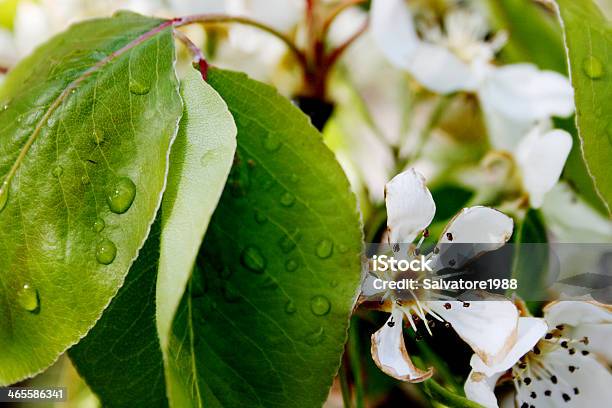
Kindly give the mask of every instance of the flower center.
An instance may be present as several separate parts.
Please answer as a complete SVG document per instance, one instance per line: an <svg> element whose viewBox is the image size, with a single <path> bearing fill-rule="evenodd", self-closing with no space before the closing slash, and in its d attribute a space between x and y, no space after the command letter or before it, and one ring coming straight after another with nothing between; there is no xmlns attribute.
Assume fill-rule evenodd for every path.
<svg viewBox="0 0 612 408"><path fill-rule="evenodd" d="M565 367L568 373L561 372L559 367L552 368L545 357L553 351L564 350L570 356L586 356L590 353L586 348L589 342L588 338L574 339L568 336L565 325L559 325L546 334L544 338L538 342L534 348L522 357L518 363L512 368L512 376L520 408L534 408L538 399L549 398L556 396L561 397L563 401L568 402L580 394L580 388L571 383L571 375L580 369L579 358Z"/></svg>

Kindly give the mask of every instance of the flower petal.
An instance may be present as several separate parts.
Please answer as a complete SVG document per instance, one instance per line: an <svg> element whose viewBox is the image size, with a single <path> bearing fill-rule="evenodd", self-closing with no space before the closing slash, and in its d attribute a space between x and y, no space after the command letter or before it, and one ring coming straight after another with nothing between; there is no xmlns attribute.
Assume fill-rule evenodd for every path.
<svg viewBox="0 0 612 408"><path fill-rule="evenodd" d="M544 309L544 317L551 327L556 325L563 324L571 327L571 336L575 339L581 339L586 336L589 340L589 344L586 348L605 358L608 362L612 362L612 347L610 340L612 333L612 310L610 306L594 302L568 301L559 301L547 305Z"/></svg>
<svg viewBox="0 0 612 408"><path fill-rule="evenodd" d="M425 185L425 178L412 168L394 177L385 187L385 197L388 219L387 223L389 231L389 243L410 243L415 239L419 232L427 228L433 219L435 212L435 203L431 194Z"/></svg>
<svg viewBox="0 0 612 408"><path fill-rule="evenodd" d="M482 103L506 116L520 121L531 122L555 116L568 117L574 112L573 90L568 79L562 75L551 71L543 71L531 64L514 64L495 69L489 74L481 86L479 94Z"/></svg>
<svg viewBox="0 0 612 408"><path fill-rule="evenodd" d="M503 373L509 369L518 362L520 358L533 348L546 334L548 327L544 319L531 317L520 317L518 321L517 341L502 361L494 365L487 365L482 361L478 355L474 354L470 360L470 364L474 371L482 373L487 376L491 376L497 373Z"/></svg>
<svg viewBox="0 0 612 408"><path fill-rule="evenodd" d="M374 333L371 340L372 345L371 348L372 357L379 368L388 375L400 380L414 382L421 382L431 377L434 369L430 368L426 371L421 370L414 366L406 350L403 335L403 313L400 308L394 307L390 317L381 329Z"/></svg>
<svg viewBox="0 0 612 408"><path fill-rule="evenodd" d="M370 18L370 24L374 40L386 58L394 65L399 68L408 69L420 42L415 29L412 15L404 0L373 0L371 7Z"/></svg>
<svg viewBox="0 0 612 408"><path fill-rule="evenodd" d="M478 84L478 77L471 67L446 48L432 44L422 42L416 49L407 69L414 77L417 81L430 90L438 93L445 94L460 91L475 91Z"/></svg>
<svg viewBox="0 0 612 408"><path fill-rule="evenodd" d="M516 159L521 170L524 187L530 195L530 202L532 207L539 208L542 204L546 193L551 190L558 181L572 146L572 138L570 134L562 130L555 130L544 133L537 127L531 131L519 145L516 152Z"/></svg>
<svg viewBox="0 0 612 408"><path fill-rule="evenodd" d="M491 244L489 250L493 250L498 248L508 241L512 234L513 230L513 220L509 217L501 212L491 208L482 206L476 206L465 208L454 217L446 227L438 243L474 243Z"/></svg>
<svg viewBox="0 0 612 408"><path fill-rule="evenodd" d="M452 301L448 302L442 301L427 301L427 306L442 318L450 323L458 335L469 345L485 364L493 366L502 362L516 342L517 337L518 311L512 302L507 300L485 300L485 296L491 299L503 299L503 297L478 293L480 300L466 302Z"/></svg>
<svg viewBox="0 0 612 408"><path fill-rule="evenodd" d="M479 372L473 370L467 380L464 386L465 395L470 400L478 403L486 408L498 408L498 405L494 390L497 381L504 372L497 373L489 377Z"/></svg>

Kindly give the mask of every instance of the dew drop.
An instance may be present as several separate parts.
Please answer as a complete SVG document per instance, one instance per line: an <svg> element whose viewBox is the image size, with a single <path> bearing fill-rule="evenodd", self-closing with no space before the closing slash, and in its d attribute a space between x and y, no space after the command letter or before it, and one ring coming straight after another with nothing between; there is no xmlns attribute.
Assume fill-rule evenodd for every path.
<svg viewBox="0 0 612 408"><path fill-rule="evenodd" d="M297 310L297 309L293 301L292 300L288 300L285 305L285 307L284 309L287 314L294 314Z"/></svg>
<svg viewBox="0 0 612 408"><path fill-rule="evenodd" d="M319 327L318 329L312 332L307 334L305 340L308 345L313 346L320 344L323 340L325 336L325 333L323 327Z"/></svg>
<svg viewBox="0 0 612 408"><path fill-rule="evenodd" d="M18 305L23 309L29 312L35 312L40 308L40 303L39 296L37 290L28 284L24 284L18 292L16 300Z"/></svg>
<svg viewBox="0 0 612 408"><path fill-rule="evenodd" d="M583 65L583 71L589 78L594 79L600 79L604 74L604 68L602 63L597 57L593 56L589 56L584 60Z"/></svg>
<svg viewBox="0 0 612 408"><path fill-rule="evenodd" d="M131 79L129 83L129 90L132 94L139 95L145 95L149 93L150 87L147 85L133 79Z"/></svg>
<svg viewBox="0 0 612 408"><path fill-rule="evenodd" d="M267 135L267 136L264 141L264 148L270 152L274 152L280 149L282 142L275 137L271 135Z"/></svg>
<svg viewBox="0 0 612 408"><path fill-rule="evenodd" d="M298 229L291 235L289 235L285 234L281 236L278 242L279 246L281 249L283 253L287 254L294 250L296 247L296 240L299 233Z"/></svg>
<svg viewBox="0 0 612 408"><path fill-rule="evenodd" d="M324 259L329 258L333 253L333 242L327 239L323 239L325 240L320 241L317 246L316 249L316 254L319 258Z"/></svg>
<svg viewBox="0 0 612 408"><path fill-rule="evenodd" d="M0 212L2 212L6 206L8 199L10 183L6 180L0 185Z"/></svg>
<svg viewBox="0 0 612 408"><path fill-rule="evenodd" d="M213 149L209 149L211 150L207 150L201 157L200 160L200 164L203 166L207 166L213 161L214 161L217 156L217 151Z"/></svg>
<svg viewBox="0 0 612 408"><path fill-rule="evenodd" d="M63 170L62 166L57 165L54 169L53 168L52 175L55 177L59 177L63 174Z"/></svg>
<svg viewBox="0 0 612 408"><path fill-rule="evenodd" d="M287 207L291 207L295 202L295 196L292 194L288 192L285 192L281 197L280 202L283 206Z"/></svg>
<svg viewBox="0 0 612 408"><path fill-rule="evenodd" d="M264 281L261 288L274 290L278 288L278 282L272 278L268 276Z"/></svg>
<svg viewBox="0 0 612 408"><path fill-rule="evenodd" d="M107 202L111 211L118 214L123 214L130 208L134 200L136 192L136 187L133 181L126 177L124 177L119 179L113 187L109 191L107 197Z"/></svg>
<svg viewBox="0 0 612 408"><path fill-rule="evenodd" d="M255 221L259 224L264 224L266 221L267 223L268 218L263 212L259 210L255 210L255 214L254 215Z"/></svg>
<svg viewBox="0 0 612 408"><path fill-rule="evenodd" d="M266 260L262 254L261 254L260 250L253 246L248 246L242 251L241 256L241 263L248 269L253 272L258 273L262 273L265 269L267 264Z"/></svg>
<svg viewBox="0 0 612 408"><path fill-rule="evenodd" d="M112 263L116 257L117 249L114 243L108 239L105 238L98 243L96 250L96 258L98 262L104 265L108 265Z"/></svg>
<svg viewBox="0 0 612 408"><path fill-rule="evenodd" d="M293 259L288 259L285 264L285 268L288 272L292 272L296 270L299 266L298 262L297 261Z"/></svg>
<svg viewBox="0 0 612 408"><path fill-rule="evenodd" d="M93 226L93 230L98 233L104 230L105 226L105 222L103 219L99 218L97 218L94 223Z"/></svg>
<svg viewBox="0 0 612 408"><path fill-rule="evenodd" d="M329 300L324 296L321 295L317 295L311 298L310 306L312 313L317 316L323 316L329 313L331 308L331 304Z"/></svg>

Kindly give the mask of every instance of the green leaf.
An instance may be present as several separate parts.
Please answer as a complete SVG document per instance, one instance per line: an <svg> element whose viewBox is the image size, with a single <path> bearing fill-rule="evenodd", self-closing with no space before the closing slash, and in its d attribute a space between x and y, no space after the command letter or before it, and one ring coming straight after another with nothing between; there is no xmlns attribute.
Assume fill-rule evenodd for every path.
<svg viewBox="0 0 612 408"><path fill-rule="evenodd" d="M606 109L612 94L612 72L609 67L612 60L612 27L592 0L577 2L570 0L559 0L560 15L563 22L566 46L569 58L572 83L575 91L575 100L577 108L577 124L583 152L588 170L594 181L596 189L609 211L612 204L612 184L609 179L610 167L612 160L612 124Z"/></svg>
<svg viewBox="0 0 612 408"><path fill-rule="evenodd" d="M174 382L170 389L170 401L177 406L321 407L338 368L346 339L348 323L360 280L361 233L355 198L341 169L306 116L269 86L254 81L241 74L212 69L208 80L227 103L238 127L238 150L230 178L206 235L196 269L178 311L170 344L170 367Z"/></svg>
<svg viewBox="0 0 612 408"><path fill-rule="evenodd" d="M141 406L146 407L167 405L161 345L168 336L173 315L184 291L206 228L224 187L233 158L236 142L236 129L232 117L220 96L193 70L181 83L181 92L185 106L180 129L171 151L171 165L160 215L136 262L132 267L125 284L90 334L69 352L81 374L99 396L104 405L110 407ZM163 320L170 317L169 323Z"/></svg>
<svg viewBox="0 0 612 408"><path fill-rule="evenodd" d="M543 218L541 214L538 210L530 209L520 224L514 239L514 257L512 269L512 277L518 280L518 288L515 292L526 301L533 301L541 299L544 292L546 281L546 275L549 259L549 250L547 245L540 245L548 242L546 231Z"/></svg>
<svg viewBox="0 0 612 408"><path fill-rule="evenodd" d="M532 0L485 0L495 26L496 30L506 30L509 35L508 42L501 52L501 58L506 62L512 63L519 62L532 62L542 69L548 69L567 74L567 66L562 37L561 29L552 12L547 12L541 5Z"/></svg>
<svg viewBox="0 0 612 408"><path fill-rule="evenodd" d="M63 351L80 340L95 323L118 290L147 236L159 206L165 183L171 142L177 131L182 106L174 66L174 43L169 22L123 13L113 18L96 20L75 25L66 32L55 37L11 71L0 91L0 181L0 243L0 351L0 385L9 384L35 374L51 364Z"/></svg>
<svg viewBox="0 0 612 408"><path fill-rule="evenodd" d="M210 220L222 193L232 164L236 147L236 126L227 106L215 90L203 81L199 72L192 70L182 82L181 93L185 103L185 110L179 134L172 148L170 172L162 206L162 216L163 230L157 287L157 320L158 328L163 350L167 347L173 319L193 268L197 254Z"/></svg>

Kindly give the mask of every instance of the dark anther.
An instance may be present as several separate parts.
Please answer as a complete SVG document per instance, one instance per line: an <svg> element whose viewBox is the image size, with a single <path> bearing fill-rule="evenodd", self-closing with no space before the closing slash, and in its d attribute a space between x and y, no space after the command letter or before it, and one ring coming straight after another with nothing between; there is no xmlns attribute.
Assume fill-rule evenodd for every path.
<svg viewBox="0 0 612 408"><path fill-rule="evenodd" d="M589 343L589 338L586 336L580 341L586 345L590 344Z"/></svg>
<svg viewBox="0 0 612 408"><path fill-rule="evenodd" d="M447 303L444 304L444 308L448 310L450 310L452 306L451 304L447 302Z"/></svg>
<svg viewBox="0 0 612 408"><path fill-rule="evenodd" d="M527 366L528 365L524 362L522 362L518 364L518 367L521 369L525 369Z"/></svg>
<svg viewBox="0 0 612 408"><path fill-rule="evenodd" d="M568 348L568 343L567 341L563 341L560 343L563 348Z"/></svg>
<svg viewBox="0 0 612 408"><path fill-rule="evenodd" d="M530 395L531 397L532 398L534 399L538 396L537 395L536 393L532 391Z"/></svg>
<svg viewBox="0 0 612 408"><path fill-rule="evenodd" d="M571 373L573 373L576 369L576 367L571 365L568 367L568 368Z"/></svg>
<svg viewBox="0 0 612 408"><path fill-rule="evenodd" d="M398 306L402 306L402 301L400 299L396 299L396 303Z"/></svg>
<svg viewBox="0 0 612 408"><path fill-rule="evenodd" d="M529 385L531 382L532 381L531 378L527 377L524 379L524 383L527 385Z"/></svg>
<svg viewBox="0 0 612 408"><path fill-rule="evenodd" d="M558 380L556 376L554 374L551 378L551 380L553 384L557 384Z"/></svg>
<svg viewBox="0 0 612 408"><path fill-rule="evenodd" d="M386 302L382 299L380 301L379 299L379 304L382 305Z"/></svg>
<svg viewBox="0 0 612 408"><path fill-rule="evenodd" d="M529 404L525 402L521 405L521 408L529 408Z"/></svg>
<svg viewBox="0 0 612 408"><path fill-rule="evenodd" d="M388 327L394 327L395 325L395 321L394 323L393 318L391 318L390 321L387 322Z"/></svg>
<svg viewBox="0 0 612 408"><path fill-rule="evenodd" d="M573 389L575 395L578 395L579 393L579 388L575 387Z"/></svg>
<svg viewBox="0 0 612 408"><path fill-rule="evenodd" d="M449 266L453 267L454 265L455 267L456 261L453 259L452 259L448 261Z"/></svg>
<svg viewBox="0 0 612 408"><path fill-rule="evenodd" d="M550 390L545 390L544 394L547 396L551 396L551 394L552 394Z"/></svg>
<svg viewBox="0 0 612 408"><path fill-rule="evenodd" d="M560 324L555 327L559 330L564 330L564 325L562 324Z"/></svg>
<svg viewBox="0 0 612 408"><path fill-rule="evenodd" d="M572 355L574 355L576 352L577 351L573 348L569 350L569 354Z"/></svg>
<svg viewBox="0 0 612 408"><path fill-rule="evenodd" d="M529 408L537 408L533 405L530 405Z"/></svg>
<svg viewBox="0 0 612 408"><path fill-rule="evenodd" d="M421 320L419 316L415 315L413 315L414 322L418 324L420 321Z"/></svg>
<svg viewBox="0 0 612 408"><path fill-rule="evenodd" d="M434 254L438 254L439 252L439 248L437 247L435 247L433 251Z"/></svg>
<svg viewBox="0 0 612 408"><path fill-rule="evenodd" d="M416 255L420 255L420 250L419 248L415 248L414 253Z"/></svg>
<svg viewBox="0 0 612 408"><path fill-rule="evenodd" d="M430 320L429 322L428 320L428 326L431 328L435 327L435 322L434 320Z"/></svg>
<svg viewBox="0 0 612 408"><path fill-rule="evenodd" d="M445 328L451 328L451 324L449 322L445 322L444 325Z"/></svg>
<svg viewBox="0 0 612 408"><path fill-rule="evenodd" d="M397 243L393 245L393 250L394 252L398 252L400 251L400 247L398 243Z"/></svg>
<svg viewBox="0 0 612 408"><path fill-rule="evenodd" d="M581 352L583 356L585 356L589 355L589 351L587 350L582 350Z"/></svg>
<svg viewBox="0 0 612 408"><path fill-rule="evenodd" d="M541 351L540 350L536 345L533 349L534 353L537 355L541 354Z"/></svg>
<svg viewBox="0 0 612 408"><path fill-rule="evenodd" d="M470 303L468 302L463 302L463 307L467 308L468 307L470 306Z"/></svg>
<svg viewBox="0 0 612 408"><path fill-rule="evenodd" d="M446 232L446 236L449 241L453 241L453 237L452 233L448 232L447 234Z"/></svg>
<svg viewBox="0 0 612 408"><path fill-rule="evenodd" d="M553 338L553 334L552 333L548 333L545 335L545 339L549 340Z"/></svg>
<svg viewBox="0 0 612 408"><path fill-rule="evenodd" d="M565 402L567 402L571 400L570 396L568 394L564 393L563 392L562 396Z"/></svg>
<svg viewBox="0 0 612 408"><path fill-rule="evenodd" d="M423 237L428 238L429 236L429 230L427 229L426 228L423 232Z"/></svg>
<svg viewBox="0 0 612 408"><path fill-rule="evenodd" d="M422 340L423 337L422 336L420 333L417 333L415 337L416 340L418 341Z"/></svg>

